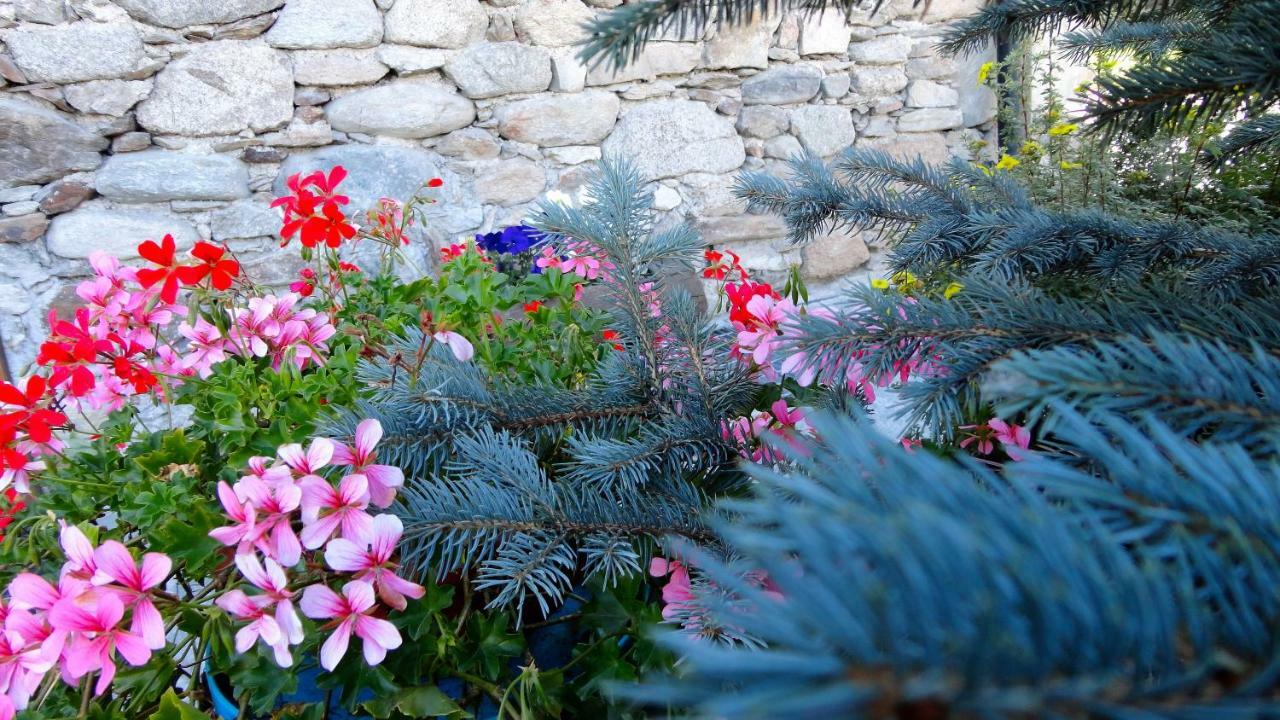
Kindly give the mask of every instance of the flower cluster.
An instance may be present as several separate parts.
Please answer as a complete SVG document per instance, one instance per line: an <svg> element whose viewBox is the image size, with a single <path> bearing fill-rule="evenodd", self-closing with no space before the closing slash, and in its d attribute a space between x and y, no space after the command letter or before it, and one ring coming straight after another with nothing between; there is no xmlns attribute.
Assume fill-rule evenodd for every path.
<svg viewBox="0 0 1280 720"><path fill-rule="evenodd" d="M737 445L742 456L758 464L770 465L783 461L783 456L779 450L764 443L765 438L779 440L797 449L801 447L799 437L813 437L813 430L806 420L804 410L790 406L786 400L780 399L773 402L768 411L756 410L748 417L740 417L726 424L722 431L724 438Z"/></svg>
<svg viewBox="0 0 1280 720"><path fill-rule="evenodd" d="M235 564L242 577L259 592L249 594L241 589L233 589L215 601L234 618L247 623L236 635L236 649L243 654L260 641L271 649L279 666L292 665L291 647L304 641L303 627L293 604L298 592L291 589L288 574L309 552L321 551L328 569L347 578L339 595L323 579L302 589L297 609L311 619L331 621L324 626L332 631L320 650L321 664L331 671L345 654L352 634L362 639L365 659L375 665L402 641L397 630L386 620L374 616L378 600L392 609L404 610L408 599L422 597L423 588L398 576L393 556L403 530L400 520L391 514L370 515L369 507L389 508L404 480L400 469L376 463L376 446L383 433L377 420L364 420L357 426L352 445L318 437L306 448L294 443L280 447L275 458L257 457L249 462L248 473L233 485L219 483L219 497L231 524L211 531L212 537L235 550ZM337 467L344 470L336 485L324 475ZM302 569L319 565L317 557Z"/></svg>
<svg viewBox="0 0 1280 720"><path fill-rule="evenodd" d="M575 241L568 244L560 254L555 247L544 245L535 261L535 266L540 269L555 268L567 274L572 274L591 281L607 277L614 267L603 251L587 242Z"/></svg>
<svg viewBox="0 0 1280 720"><path fill-rule="evenodd" d="M283 223L281 228L282 246L286 246L296 234L304 247L313 248L321 245L336 249L345 241L355 237L357 230L348 220L341 207L349 203L349 198L336 192L337 187L348 174L342 166L334 166L327 175L321 171L316 171L305 176L294 174L288 178L286 184L291 194L273 200L271 207L283 207Z"/></svg>
<svg viewBox="0 0 1280 720"><path fill-rule="evenodd" d="M531 251L545 240L543 233L529 226L523 225L514 225L495 232L475 235L476 246L487 253L516 255Z"/></svg>
<svg viewBox="0 0 1280 720"><path fill-rule="evenodd" d="M56 584L35 573L24 572L16 576L7 587L8 605L0 607L0 620L4 631L0 638L0 720L11 720L27 703L48 672L57 666L61 678L72 686L91 673L96 673L95 696L106 692L117 672L117 656L133 667L145 664L153 652L166 646L165 624L155 604L172 567L171 559L162 553L146 553L138 562L124 545L111 539L96 547L78 527L63 525L60 540L66 559Z"/></svg>
<svg viewBox="0 0 1280 720"><path fill-rule="evenodd" d="M1029 450L1031 438L1029 431L1023 426L1005 421L997 417L980 424L963 425L959 428L966 432L966 436L958 443L961 448L973 447L979 455L991 455L995 450L995 443L999 442L1009 457L1016 461L1022 459L1023 455L1018 450Z"/></svg>

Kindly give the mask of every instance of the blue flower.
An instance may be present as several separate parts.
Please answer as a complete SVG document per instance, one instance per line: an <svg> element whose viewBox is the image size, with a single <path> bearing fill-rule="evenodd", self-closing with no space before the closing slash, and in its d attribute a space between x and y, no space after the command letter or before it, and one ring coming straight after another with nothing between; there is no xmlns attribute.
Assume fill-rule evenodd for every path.
<svg viewBox="0 0 1280 720"><path fill-rule="evenodd" d="M517 255L529 251L542 242L546 238L543 234L534 228L523 225L516 225L494 232L476 235L477 246L489 253Z"/></svg>

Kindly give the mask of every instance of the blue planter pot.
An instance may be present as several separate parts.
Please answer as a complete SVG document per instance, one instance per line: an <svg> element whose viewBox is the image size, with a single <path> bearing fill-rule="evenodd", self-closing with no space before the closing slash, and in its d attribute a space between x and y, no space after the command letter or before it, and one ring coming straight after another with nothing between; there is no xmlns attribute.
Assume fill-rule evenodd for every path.
<svg viewBox="0 0 1280 720"><path fill-rule="evenodd" d="M280 697L276 707L292 704L325 703L329 692L320 688L317 681L323 671L317 666L312 666L299 672L297 690ZM238 704L234 698L228 696L219 684L211 679L211 669L207 660L205 664L206 682L216 716L220 720L251 720L240 715ZM326 720L372 720L366 716L352 714L334 699L328 702L326 716ZM372 699L372 694L360 699Z"/></svg>

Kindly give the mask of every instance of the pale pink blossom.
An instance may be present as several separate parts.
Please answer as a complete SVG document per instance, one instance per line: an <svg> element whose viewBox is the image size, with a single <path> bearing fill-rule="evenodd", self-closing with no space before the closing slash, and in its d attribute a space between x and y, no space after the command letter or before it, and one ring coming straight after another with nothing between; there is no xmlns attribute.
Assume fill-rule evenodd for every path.
<svg viewBox="0 0 1280 720"><path fill-rule="evenodd" d="M403 472L395 466L376 464L375 447L384 435L381 423L375 419L364 419L356 426L352 447L339 442L334 443L333 461L335 465L351 467L352 472L364 475L368 482L368 489L371 504L381 508L389 508L395 497L397 489L403 486L404 479Z"/></svg>
<svg viewBox="0 0 1280 720"><path fill-rule="evenodd" d="M290 482L271 483L258 476L250 475L242 477L236 484L235 491L240 499L254 508L255 514L252 542L265 555L278 561L286 567L296 565L301 557L302 547L292 525L294 512L299 508L302 496L302 488Z"/></svg>
<svg viewBox="0 0 1280 720"><path fill-rule="evenodd" d="M399 577L396 573L397 566L392 559L403 531L401 520L394 515L380 514L374 518L369 533L353 538L337 538L330 541L325 549L325 560L332 569L340 572L355 573L354 579L369 582L376 590L382 601L390 607L403 611L407 606L406 597L417 599L422 597L425 591L423 587Z"/></svg>
<svg viewBox="0 0 1280 720"><path fill-rule="evenodd" d="M125 545L113 540L107 540L95 550L94 556L97 569L91 580L93 585L102 586L116 594L128 605L132 606L131 632L144 640L150 649L157 650L165 646L164 623L150 596L150 591L162 584L172 569L172 559L161 553L146 553L137 565Z"/></svg>
<svg viewBox="0 0 1280 720"><path fill-rule="evenodd" d="M384 659L387 651L399 647L402 641L398 631L390 622L367 614L375 605L374 589L367 582L352 581L345 584L340 595L324 585L313 585L306 588L300 603L303 614L318 620L326 619L336 621L330 637L323 643L320 654L322 668L333 671L348 649L351 634L363 639L363 655L368 665L377 665Z"/></svg>
<svg viewBox="0 0 1280 720"><path fill-rule="evenodd" d="M76 634L63 656L64 668L67 677L74 681L93 671L99 672L94 694L101 695L109 687L116 673L115 654L119 653L129 665L141 666L150 659L151 649L143 638L118 627L124 615L124 605L112 592L92 595L92 602L84 603L77 599L58 602L49 612L49 623L58 630Z"/></svg>
<svg viewBox="0 0 1280 720"><path fill-rule="evenodd" d="M62 569L63 575L70 575L86 581L94 575L96 571L93 545L77 526L60 521L61 526L60 535L60 543L67 560Z"/></svg>
<svg viewBox="0 0 1280 720"><path fill-rule="evenodd" d="M25 494L30 493L30 478L32 473L37 473L46 469L46 463L41 460L28 460L22 467L5 469L0 475L0 492L12 484L17 493Z"/></svg>
<svg viewBox="0 0 1280 720"><path fill-rule="evenodd" d="M678 560L670 560L660 557L654 557L650 564L649 573L655 577L669 577L668 581L661 592L664 604L662 614L664 619L671 620L690 607L694 599L688 571L684 564Z"/></svg>
<svg viewBox="0 0 1280 720"><path fill-rule="evenodd" d="M360 474L350 474L342 478L336 489L328 481L313 475L303 479L300 483L303 491L302 506L303 529L301 535L303 546L308 549L315 549L323 546L335 532L348 539L362 537L371 530L372 518L366 511L369 501L368 482L365 476Z"/></svg>
<svg viewBox="0 0 1280 720"><path fill-rule="evenodd" d="M466 362L471 360L474 355L474 348L470 341L458 333L451 331L441 331L433 334L433 338L437 341L447 346L459 362Z"/></svg>
<svg viewBox="0 0 1280 720"><path fill-rule="evenodd" d="M238 619L251 621L249 625L239 631L236 636L236 652L245 653L260 638L273 649L277 664L286 667L293 663L289 647L302 642L304 635L301 621L293 605L294 592L289 589L285 571L279 564L269 558L262 562L250 553L236 555L235 562L243 577L264 593L250 596L239 590L234 590L222 596L215 603Z"/></svg>
<svg viewBox="0 0 1280 720"><path fill-rule="evenodd" d="M228 517L233 521L232 525L220 527L210 531L209 536L227 546L238 545L244 546L256 540L256 512L252 504L241 499L230 485L221 480L218 485L218 496Z"/></svg>
<svg viewBox="0 0 1280 720"><path fill-rule="evenodd" d="M315 438L305 451L299 443L292 443L281 446L277 451L279 457L285 464L289 468L298 475L299 481L306 480L310 478L319 478L318 472L330 463L334 455L335 449L334 443L326 438Z"/></svg>
<svg viewBox="0 0 1280 720"><path fill-rule="evenodd" d="M188 339L189 352L182 359L182 366L197 373L202 378L208 378L212 373L213 366L227 358L227 341L216 326L208 322L202 317L197 317L195 325L184 322L179 324L178 329L179 334Z"/></svg>

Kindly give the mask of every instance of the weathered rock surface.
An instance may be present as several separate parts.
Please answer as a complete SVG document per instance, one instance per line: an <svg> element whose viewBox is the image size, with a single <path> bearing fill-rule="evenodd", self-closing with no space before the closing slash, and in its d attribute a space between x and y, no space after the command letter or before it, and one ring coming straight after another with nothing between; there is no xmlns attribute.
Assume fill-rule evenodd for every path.
<svg viewBox="0 0 1280 720"><path fill-rule="evenodd" d="M371 0L289 0L265 38L270 45L280 48L297 49L372 48L381 41L383 34L383 17Z"/></svg>
<svg viewBox="0 0 1280 720"><path fill-rule="evenodd" d="M897 128L899 132L909 133L916 132L929 132L957 128L963 126L963 115L959 109L951 108L924 108L903 113L898 119Z"/></svg>
<svg viewBox="0 0 1280 720"><path fill-rule="evenodd" d="M218 0L214 2L202 2L190 0L116 0L116 4L123 8L134 18L153 25L171 28L182 28L192 25L219 23L227 23L271 11L282 6L286 0Z"/></svg>
<svg viewBox="0 0 1280 720"><path fill-rule="evenodd" d="M624 115L613 132L604 142L603 149L606 155L629 158L646 178L651 180L677 176L693 172L722 173L739 168L746 157L743 142L735 131L731 121L715 113L702 102L672 100L653 102L635 107Z"/></svg>
<svg viewBox="0 0 1280 720"><path fill-rule="evenodd" d="M539 96L499 106L495 114L498 120L500 135L509 139L544 146L584 145L598 143L612 131L620 108L620 102L615 94L601 91L587 91L579 94Z"/></svg>
<svg viewBox="0 0 1280 720"><path fill-rule="evenodd" d="M584 37L582 24L593 17L594 13L578 0L527 0L522 6L515 17L514 24L518 36L535 45L548 46L565 46L574 44Z"/></svg>
<svg viewBox="0 0 1280 720"><path fill-rule="evenodd" d="M807 102L818 94L824 73L818 67L806 64L795 65L772 68L751 77L742 83L742 100L745 105L781 105Z"/></svg>
<svg viewBox="0 0 1280 720"><path fill-rule="evenodd" d="M546 181L545 171L537 164L529 160L517 158L500 162L477 173L474 184L474 192L480 202L508 206L530 201L536 198L545 187Z"/></svg>
<svg viewBox="0 0 1280 720"><path fill-rule="evenodd" d="M33 241L43 235L49 224L48 220L43 214L36 213L9 218L0 218L0 243L24 243Z"/></svg>
<svg viewBox="0 0 1280 720"><path fill-rule="evenodd" d="M144 60L144 46L136 30L129 23L99 23L83 21L65 25L19 29L7 34L4 38L16 64L31 82L66 83L123 77L137 69Z"/></svg>
<svg viewBox="0 0 1280 720"><path fill-rule="evenodd" d="M444 67L457 51L439 48L424 48L407 45L392 45L384 44L378 48L378 59L393 69L401 76L419 74Z"/></svg>
<svg viewBox="0 0 1280 720"><path fill-rule="evenodd" d="M230 200L248 196L248 174L244 165L236 159L222 155L197 155L156 149L113 156L96 172L95 187L98 193L111 200L124 203L138 203L177 200Z"/></svg>
<svg viewBox="0 0 1280 720"><path fill-rule="evenodd" d="M810 241L802 251L805 273L810 280L826 280L840 277L865 264L870 258L870 250L860 235L835 232L819 236Z"/></svg>
<svg viewBox="0 0 1280 720"><path fill-rule="evenodd" d="M468 98L487 98L510 94L539 92L547 89L551 83L552 75L550 54L544 49L513 42L485 43L470 46L457 55L446 67L447 76L456 83Z"/></svg>
<svg viewBox="0 0 1280 720"><path fill-rule="evenodd" d="M96 206L83 206L79 209L54 217L48 229L45 241L50 252L63 258L84 259L94 252L101 251L123 259L137 257L137 245L148 239L160 240L165 234L172 234L179 249L190 247L198 237L195 230L188 221L173 213L139 209L112 209Z"/></svg>
<svg viewBox="0 0 1280 720"><path fill-rule="evenodd" d="M371 84L376 82L389 72L389 68L378 59L378 50L370 48L353 50L300 50L292 53L292 59L295 82L302 85L323 86L341 86Z"/></svg>
<svg viewBox="0 0 1280 720"><path fill-rule="evenodd" d="M746 136L765 139L777 136L788 130L790 126L790 114L786 109L762 105L743 107L740 113L736 125L739 132Z"/></svg>
<svg viewBox="0 0 1280 720"><path fill-rule="evenodd" d="M210 225L212 237L216 240L240 239L275 236L279 232L281 224L281 214L279 209L270 208L267 204L244 199L213 211L210 215Z"/></svg>
<svg viewBox="0 0 1280 720"><path fill-rule="evenodd" d="M106 139L84 130L67 115L17 100L0 97L0 188L27 183L43 183L75 171L92 170L101 163L100 151L105 150L108 143Z"/></svg>
<svg viewBox="0 0 1280 720"><path fill-rule="evenodd" d="M149 98L141 103L137 112L138 124L155 133L197 135L233 134L248 129L263 131L284 125L292 118L294 85L291 67L285 53L271 48L261 41L225 40L196 45L189 54L172 62L156 76L154 88Z"/></svg>
<svg viewBox="0 0 1280 720"><path fill-rule="evenodd" d="M791 130L805 149L821 157L828 157L852 145L856 137L851 115L847 107L836 105L806 105L791 110Z"/></svg>
<svg viewBox="0 0 1280 720"><path fill-rule="evenodd" d="M744 215L704 218L698 220L695 225L703 239L708 245L733 247L739 243L763 240L777 240L787 237L787 228L785 222L776 215Z"/></svg>
<svg viewBox="0 0 1280 720"><path fill-rule="evenodd" d="M851 37L851 29L847 23L844 11L838 8L829 8L821 12L808 15L803 19L800 25L798 43L798 51L801 56L832 54L843 54L847 52Z"/></svg>
<svg viewBox="0 0 1280 720"><path fill-rule="evenodd" d="M774 34L781 20L781 14L771 13L768 18L758 16L751 22L736 26L727 25L717 29L714 37L707 43L703 52L702 66L710 69L767 68L769 47Z"/></svg>
<svg viewBox="0 0 1280 720"><path fill-rule="evenodd" d="M64 86L63 90L66 101L75 109L85 113L121 116L149 94L152 87L152 81L148 79L135 81L123 80L96 80Z"/></svg>
<svg viewBox="0 0 1280 720"><path fill-rule="evenodd" d="M907 62L914 42L909 38L902 35L888 35L851 45L849 51L850 58L859 63L881 65Z"/></svg>
<svg viewBox="0 0 1280 720"><path fill-rule="evenodd" d="M947 107L958 105L959 95L956 90L941 84L926 80L916 80L911 82L907 89L906 106L920 108Z"/></svg>
<svg viewBox="0 0 1280 720"><path fill-rule="evenodd" d="M94 189L86 183L78 180L62 179L54 182L43 189L36 197L39 203L39 210L47 215L60 214L74 209L94 195Z"/></svg>
<svg viewBox="0 0 1280 720"><path fill-rule="evenodd" d="M497 158L500 152L500 145L489 132L479 128L464 128L448 134L435 146L436 151L444 155L470 160Z"/></svg>
<svg viewBox="0 0 1280 720"><path fill-rule="evenodd" d="M477 0L398 0L384 16L385 26L384 40L391 43L401 43L426 47L461 48L482 39L488 24L487 14Z"/></svg>
<svg viewBox="0 0 1280 720"><path fill-rule="evenodd" d="M907 87L909 81L906 74L900 69L895 67L871 67L856 69L852 76L852 88L857 92L868 95L890 95L898 93Z"/></svg>
<svg viewBox="0 0 1280 720"><path fill-rule="evenodd" d="M436 83L414 80L398 80L383 85L357 91L330 102L326 109L330 125L337 130L405 138L425 138L443 134L469 125L475 118L475 107L471 101Z"/></svg>

